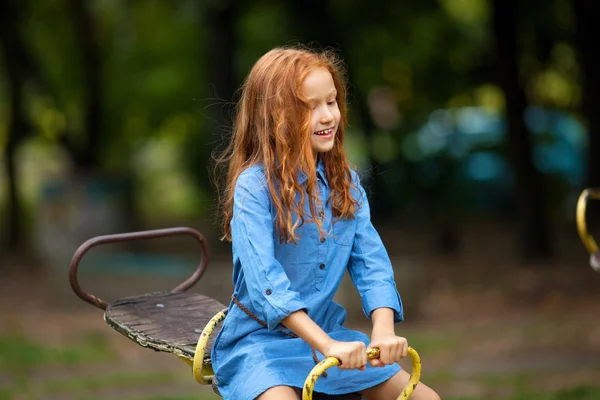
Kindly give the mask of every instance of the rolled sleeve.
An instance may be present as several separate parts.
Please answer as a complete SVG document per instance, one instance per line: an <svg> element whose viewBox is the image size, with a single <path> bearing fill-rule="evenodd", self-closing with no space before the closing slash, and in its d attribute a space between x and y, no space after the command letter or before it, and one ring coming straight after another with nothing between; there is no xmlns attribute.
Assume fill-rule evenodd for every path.
<svg viewBox="0 0 600 400"><path fill-rule="evenodd" d="M394 284L393 288L387 285L384 286L373 288L366 291L361 295L363 312L370 318L371 314L375 309L382 308L390 308L394 310L394 322L400 322L404 319L402 306L399 295Z"/></svg>
<svg viewBox="0 0 600 400"><path fill-rule="evenodd" d="M402 302L396 287L392 265L384 245L378 233L372 224L367 196L361 185L357 175L353 172L353 180L358 190L359 209L355 214L357 221L357 228L348 266L350 276L362 299L362 307L366 317L371 318L372 311L378 308L391 308L394 312L394 322L404 321Z"/></svg>
<svg viewBox="0 0 600 400"><path fill-rule="evenodd" d="M268 190L263 176L250 170L241 174L237 181L234 196L234 210L231 224L232 228L232 245L241 265L249 295L251 304L258 317L265 321L269 330L274 330L282 320L297 310L308 309L298 293L291 288L291 284L282 266L274 255L274 227L270 209L270 199Z"/></svg>

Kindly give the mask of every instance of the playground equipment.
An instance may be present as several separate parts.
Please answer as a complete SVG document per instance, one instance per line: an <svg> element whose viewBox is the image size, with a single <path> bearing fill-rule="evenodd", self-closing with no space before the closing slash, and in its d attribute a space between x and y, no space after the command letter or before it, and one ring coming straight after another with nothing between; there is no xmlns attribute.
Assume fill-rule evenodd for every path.
<svg viewBox="0 0 600 400"><path fill-rule="evenodd" d="M590 265L595 271L600 272L600 252L597 244L593 237L588 233L586 221L586 210L588 199L596 200L600 200L600 189L589 188L584 190L583 190L579 197L577 205L576 216L577 227L580 238L590 254Z"/></svg>
<svg viewBox="0 0 600 400"><path fill-rule="evenodd" d="M206 272L209 261L208 245L203 235L194 229L183 227L125 233L95 237L87 241L77 249L70 264L69 279L72 289L82 300L103 310L105 322L114 329L143 347L173 354L191 367L193 376L198 383L205 385L211 385L218 395L218 389L213 383L213 372L210 356L215 334L220 329L219 325L226 317L227 307L214 299L197 293L190 293L186 291L197 283ZM192 236L201 246L201 262L193 274L186 280L170 291L145 294L120 299L110 304L103 300L83 290L78 281L78 269L80 261L90 249L103 244L177 236ZM308 375L303 388L303 400L312 400L313 388L317 379L326 369L341 364L337 358L329 357L317 364ZM408 384L398 399L404 400L409 398L419 381L421 372L420 357L414 349L409 348L408 353L412 361L412 373ZM379 349L371 349L367 353L368 359L379 358Z"/></svg>

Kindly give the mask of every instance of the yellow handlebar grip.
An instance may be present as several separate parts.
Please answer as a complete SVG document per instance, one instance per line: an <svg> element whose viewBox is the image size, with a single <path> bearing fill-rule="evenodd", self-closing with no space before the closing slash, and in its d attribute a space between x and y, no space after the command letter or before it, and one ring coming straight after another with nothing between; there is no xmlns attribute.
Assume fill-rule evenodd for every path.
<svg viewBox="0 0 600 400"><path fill-rule="evenodd" d="M204 362L205 350L208 344L209 337L218 324L225 319L227 309L216 314L207 324L203 331L200 335L198 341L192 365L192 369L193 375L196 381L201 384L211 384L213 379L213 375L205 375Z"/></svg>
<svg viewBox="0 0 600 400"><path fill-rule="evenodd" d="M302 400L312 400L312 397L314 386L317 380L327 369L341 364L338 358L333 357L329 357L316 365L309 374L304 384L302 396ZM408 354L412 361L412 373L408 383L397 400L407 400L411 395L419 382L421 374L421 361L417 352L412 347L408 347ZM380 352L378 348L375 348L367 350L367 359L372 359L379 358Z"/></svg>
<svg viewBox="0 0 600 400"><path fill-rule="evenodd" d="M577 204L576 217L577 227L580 238L590 254L592 254L598 251L598 246L593 237L587 232L586 213L587 202L589 198L596 200L600 200L600 189L593 189L589 188L584 190L583 190L579 197Z"/></svg>

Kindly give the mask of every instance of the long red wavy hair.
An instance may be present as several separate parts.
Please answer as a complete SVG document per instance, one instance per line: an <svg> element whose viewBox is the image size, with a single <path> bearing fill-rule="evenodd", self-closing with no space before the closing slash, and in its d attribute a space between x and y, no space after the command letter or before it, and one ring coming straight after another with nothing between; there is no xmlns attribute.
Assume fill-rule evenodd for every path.
<svg viewBox="0 0 600 400"><path fill-rule="evenodd" d="M256 163L264 166L265 175L273 206L276 210L275 226L281 241L297 243L296 229L306 221L314 222L323 236L322 222L318 216L321 207L316 174L316 160L311 147L311 110L301 91L303 81L313 68L324 67L331 73L337 92L337 101L341 116L333 149L320 155L325 167L326 175L331 191L329 199L335 219L352 219L359 205L350 192L352 186L350 170L343 148L345 129L347 122L346 86L344 70L338 57L331 51L315 52L311 50L296 48L275 48L264 55L254 64L241 89L241 96L238 102L231 140L223 153L215 158L216 164L215 174L219 196L220 214L222 218L223 239L231 241L231 231L230 224L233 212L234 187L241 172ZM297 178L300 170L307 174L306 187L299 183ZM304 205L308 199L310 215L304 213Z"/></svg>

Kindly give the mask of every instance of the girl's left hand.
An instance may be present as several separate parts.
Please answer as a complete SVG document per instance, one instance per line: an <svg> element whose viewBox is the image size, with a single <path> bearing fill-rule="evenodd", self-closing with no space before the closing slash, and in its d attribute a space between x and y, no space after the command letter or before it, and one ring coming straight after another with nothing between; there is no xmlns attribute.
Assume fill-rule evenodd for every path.
<svg viewBox="0 0 600 400"><path fill-rule="evenodd" d="M380 352L380 358L369 360L369 363L374 367L382 367L389 364L398 363L402 358L407 357L408 343L406 338L397 336L392 332L373 332L372 334L371 341L368 348L379 348Z"/></svg>

